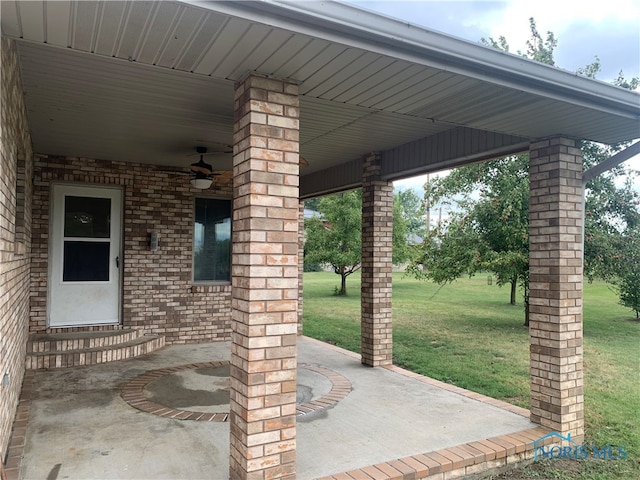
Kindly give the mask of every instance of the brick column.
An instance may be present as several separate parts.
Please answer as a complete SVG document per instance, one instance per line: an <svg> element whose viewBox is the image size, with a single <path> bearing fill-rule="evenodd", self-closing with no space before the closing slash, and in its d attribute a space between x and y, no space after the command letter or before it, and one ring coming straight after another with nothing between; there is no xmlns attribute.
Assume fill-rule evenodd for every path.
<svg viewBox="0 0 640 480"><path fill-rule="evenodd" d="M579 442L584 436L583 406L582 287L582 155L576 141L558 137L554 137L530 145L530 206L529 221L530 243L530 362L531 384L531 420L565 435L571 433L572 439Z"/></svg>
<svg viewBox="0 0 640 480"><path fill-rule="evenodd" d="M298 286L298 334L302 336L303 330L303 285L304 263L304 245L305 241L304 230L304 201L300 201L299 206L299 235L298 239L299 243L298 254L298 277L299 281Z"/></svg>
<svg viewBox="0 0 640 480"><path fill-rule="evenodd" d="M283 81L251 75L235 85L233 250L232 259L232 317L230 435L230 479L259 479L294 478L296 439L296 340L298 316L298 194L298 87Z"/></svg>
<svg viewBox="0 0 640 480"><path fill-rule="evenodd" d="M362 219L361 308L361 347L362 363L371 367L392 364L392 241L393 219L393 183L380 179L380 156L373 154L364 160L362 195Z"/></svg>

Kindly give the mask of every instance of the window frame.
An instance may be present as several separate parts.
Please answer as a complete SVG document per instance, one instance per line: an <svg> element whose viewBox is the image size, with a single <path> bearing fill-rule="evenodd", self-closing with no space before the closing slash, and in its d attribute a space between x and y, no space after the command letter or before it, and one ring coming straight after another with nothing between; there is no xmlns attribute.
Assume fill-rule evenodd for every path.
<svg viewBox="0 0 640 480"><path fill-rule="evenodd" d="M233 199L229 197L212 195L204 195L200 194L193 197L192 206L192 219L191 223L192 245L191 280L193 285L231 285L232 248L233 228ZM196 256L196 236L195 232L196 224L196 203L198 199L203 200L215 200L228 202L229 206L230 231L229 266L229 280L195 280Z"/></svg>

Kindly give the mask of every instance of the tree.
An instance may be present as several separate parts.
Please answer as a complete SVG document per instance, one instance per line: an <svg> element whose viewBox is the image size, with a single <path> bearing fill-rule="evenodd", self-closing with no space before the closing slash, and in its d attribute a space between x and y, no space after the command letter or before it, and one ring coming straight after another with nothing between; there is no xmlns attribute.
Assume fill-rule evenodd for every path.
<svg viewBox="0 0 640 480"><path fill-rule="evenodd" d="M425 219L425 207L423 199L412 189L398 191L395 196L400 204L400 214L406 225L407 234L416 237L424 238L426 234Z"/></svg>
<svg viewBox="0 0 640 480"><path fill-rule="evenodd" d="M409 227L409 223L404 215L405 211L399 194L394 195L393 210L393 228L392 235L393 239L392 244L392 263L395 265L403 264L409 260L411 255L407 242L407 238Z"/></svg>
<svg viewBox="0 0 640 480"><path fill-rule="evenodd" d="M558 42L555 36L552 32L548 32L544 40L538 31L536 23L532 16L529 20L529 26L531 37L526 43L528 52L524 53L518 50L518 55L523 56L535 61L553 66L555 66L555 62L553 54ZM481 38L480 43L509 53L509 44L504 36L501 36L496 40L490 37L489 39ZM584 74L583 70L577 73Z"/></svg>
<svg viewBox="0 0 640 480"><path fill-rule="evenodd" d="M305 220L306 241L304 250L305 262L330 265L335 274L340 275L341 281L340 288L335 290L337 295L347 295L346 283L347 277L360 269L362 238L362 194L361 189L327 196L322 198L317 207L322 216ZM397 264L405 262L409 259L409 252L407 248L407 227L402 215L401 203L398 196L394 196L393 217L393 262Z"/></svg>
<svg viewBox="0 0 640 480"><path fill-rule="evenodd" d="M498 285L510 284L510 304L516 304L517 284L524 282L528 276L528 156L522 155L515 157L509 157L457 169L446 177L434 179L424 186L430 203L444 205L451 209L451 214L440 230L433 230L411 270L414 274L441 283L451 282L463 275L472 275L479 271L490 271L495 273ZM473 192L479 192L479 200L472 197Z"/></svg>
<svg viewBox="0 0 640 480"><path fill-rule="evenodd" d="M346 282L347 277L359 269L361 260L361 235L362 227L361 212L362 200L361 189L323 197L317 206L322 216L305 220L306 241L304 250L305 260L310 263L328 264L341 278L341 285L337 295L347 295Z"/></svg>
<svg viewBox="0 0 640 480"><path fill-rule="evenodd" d="M317 197L316 198L306 199L304 202L304 207L311 210L318 211L319 206L321 199L322 198Z"/></svg>
<svg viewBox="0 0 640 480"><path fill-rule="evenodd" d="M587 183L585 217L585 236L584 271L589 281L599 278L612 283L621 271L621 266L616 260L626 243L623 237L636 235L640 222L640 214L638 194L633 187L633 179L637 177L637 173L629 172L620 166L599 176ZM607 147L587 142L583 147L585 170L607 158L619 150L619 146ZM626 174L626 181L619 186L619 179Z"/></svg>
<svg viewBox="0 0 640 480"><path fill-rule="evenodd" d="M631 309L635 312L636 319L640 319L640 228L636 228L635 230L620 238L617 257L619 268L618 273L613 282L618 292L619 298L622 305Z"/></svg>
<svg viewBox="0 0 640 480"><path fill-rule="evenodd" d="M456 169L448 178L431 182L425 188L430 201L448 202L454 206L445 231L434 231L410 269L415 275L441 283L449 282L465 274L471 275L481 269L495 272L499 285L509 283L511 287L510 301L514 304L517 283L523 286L525 306L528 302L528 155L520 155ZM615 283L620 293L621 303L633 306L640 287L639 279L613 260L623 250L623 246L634 245L633 241L622 242L622 238L637 238L637 227L640 223L637 196L630 179L621 187L616 184L616 180L630 173L620 166L588 182L586 190L585 253L585 271L590 278L597 276ZM534 19L530 19L531 36L526 54L518 53L535 60L554 65L553 53L558 41L550 31L544 40L538 32ZM621 149L623 145L606 146L583 141L583 156L586 169L606 159ZM508 51L508 44L504 36L497 39L481 40L486 45ZM594 62L577 73L594 78L600 67L597 57ZM625 80L622 71L614 84L628 88L637 88L639 79ZM476 200L467 196L478 190L481 197Z"/></svg>

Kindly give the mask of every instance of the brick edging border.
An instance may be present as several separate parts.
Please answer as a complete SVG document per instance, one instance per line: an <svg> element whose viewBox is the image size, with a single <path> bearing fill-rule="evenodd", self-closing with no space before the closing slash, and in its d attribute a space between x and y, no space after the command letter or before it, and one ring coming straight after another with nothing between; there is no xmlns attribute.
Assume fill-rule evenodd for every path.
<svg viewBox="0 0 640 480"><path fill-rule="evenodd" d="M211 362L196 363L147 371L127 382L120 389L120 393L123 400L132 407L138 410L158 416L180 420L226 422L229 416L229 412L212 413L191 411L172 408L152 401L147 398L144 393L145 387L154 381L164 376L187 370L199 368L217 368L223 366L229 365L229 361L215 361Z"/></svg>
<svg viewBox="0 0 640 480"><path fill-rule="evenodd" d="M31 370L25 370L22 386L11 433L6 458L6 463L4 464L6 480L19 480L20 474L26 441L26 431L29 418L30 412L35 371Z"/></svg>
<svg viewBox="0 0 640 480"><path fill-rule="evenodd" d="M331 382L332 386L331 390L326 394L315 400L298 405L295 412L300 416L333 407L350 393L352 389L352 385L350 381L342 375L327 368L316 365L304 364L298 364L298 368L303 368L320 374L326 377Z"/></svg>
<svg viewBox="0 0 640 480"><path fill-rule="evenodd" d="M540 439L551 431L544 427L536 427L521 431L463 444L426 453L409 456L322 477L315 480L351 480L356 479L401 480L465 478L470 475L502 469L534 458L534 442L540 441L542 446L554 443L552 438Z"/></svg>
<svg viewBox="0 0 640 480"><path fill-rule="evenodd" d="M148 371L125 383L120 389L120 393L123 400L132 407L144 412L162 417L183 420L225 422L229 420L229 411L214 413L200 412L173 408L151 401L145 396L144 391L147 385L161 377L182 371L198 368L214 368L229 365L229 361L217 361L213 362L196 363ZM329 369L315 365L298 364L298 368L303 368L325 376L332 384L331 391L317 399L298 405L295 413L300 416L333 407L350 393L352 386L347 378Z"/></svg>

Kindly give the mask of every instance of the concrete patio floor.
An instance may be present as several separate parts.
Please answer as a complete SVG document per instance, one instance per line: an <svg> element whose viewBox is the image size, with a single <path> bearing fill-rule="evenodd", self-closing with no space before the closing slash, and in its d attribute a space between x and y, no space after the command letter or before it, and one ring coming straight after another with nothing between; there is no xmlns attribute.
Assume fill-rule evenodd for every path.
<svg viewBox="0 0 640 480"><path fill-rule="evenodd" d="M530 422L526 410L420 376L396 367L372 369L361 365L357 355L305 337L299 337L299 363L305 365L299 372L299 399L307 402L306 414L298 416L297 478L391 478L399 472L406 475L395 478L449 478L530 458L533 440L545 434L546 430ZM10 460L14 479L228 479L229 425L223 421L208 421L180 420L195 411L208 411L195 400L190 405L174 406L154 414L133 407L122 398L123 385L149 371L206 362L227 362L229 355L229 342L193 345L175 345L141 358L94 366L44 371L28 372L10 449ZM177 382L200 392L205 404L208 393L194 383L193 373L186 372ZM343 376L349 388L341 395L331 396L332 383ZM224 402L218 395L211 408L210 412L224 411ZM151 399L162 404L162 387ZM174 379L164 387L165 393L172 390ZM323 395L330 401L312 402ZM129 401L143 403L132 396ZM175 416L182 408L188 412Z"/></svg>

